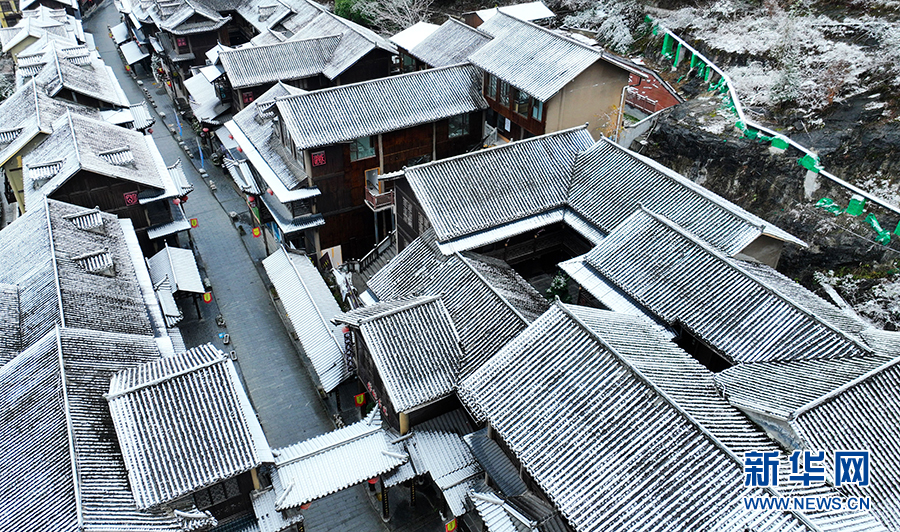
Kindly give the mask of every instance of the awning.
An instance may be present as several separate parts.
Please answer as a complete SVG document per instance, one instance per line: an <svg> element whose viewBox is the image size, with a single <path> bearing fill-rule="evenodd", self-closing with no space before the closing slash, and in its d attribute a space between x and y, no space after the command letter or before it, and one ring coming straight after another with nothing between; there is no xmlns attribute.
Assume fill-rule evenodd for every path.
<svg viewBox="0 0 900 532"><path fill-rule="evenodd" d="M133 41L129 41L119 45L127 64L132 65L149 56L150 55L142 51L137 43Z"/></svg>
<svg viewBox="0 0 900 532"><path fill-rule="evenodd" d="M150 43L154 50L158 53L162 53L164 50L164 48L156 37L151 36L149 39Z"/></svg>
<svg viewBox="0 0 900 532"><path fill-rule="evenodd" d="M376 408L367 418L344 428L274 451L276 472L273 479L276 497L275 505L277 510L297 508L306 503L358 484L392 470L407 462L409 457L399 445L392 443L394 436L383 429L380 417Z"/></svg>
<svg viewBox="0 0 900 532"><path fill-rule="evenodd" d="M231 108L230 102L222 102L219 98L213 85L202 75L196 74L184 81L185 88L187 89L190 96L190 103L192 111L196 118L202 122L213 122L215 118Z"/></svg>
<svg viewBox="0 0 900 532"><path fill-rule="evenodd" d="M126 24L123 22L116 26L112 27L110 31L111 31L116 44L119 45L126 41L130 38L129 31Z"/></svg>
<svg viewBox="0 0 900 532"><path fill-rule="evenodd" d="M224 74L224 68L220 65L209 65L199 69L201 74L210 82L212 82L220 77Z"/></svg>
<svg viewBox="0 0 900 532"><path fill-rule="evenodd" d="M147 234L149 239L153 240L159 238L182 231L191 229L190 223L180 205L174 205L170 203L170 208L173 215L173 221L148 228Z"/></svg>
<svg viewBox="0 0 900 532"><path fill-rule="evenodd" d="M306 354L310 360L324 390L330 392L350 376L344 359L342 330L329 321L342 311L317 269L305 255L290 254L282 247L263 261L263 265L281 300L290 321Z"/></svg>
<svg viewBox="0 0 900 532"><path fill-rule="evenodd" d="M152 281L156 284L168 279L173 293L180 292L204 293L205 291L193 252L188 249L170 247L166 244L166 247L148 260L148 264Z"/></svg>

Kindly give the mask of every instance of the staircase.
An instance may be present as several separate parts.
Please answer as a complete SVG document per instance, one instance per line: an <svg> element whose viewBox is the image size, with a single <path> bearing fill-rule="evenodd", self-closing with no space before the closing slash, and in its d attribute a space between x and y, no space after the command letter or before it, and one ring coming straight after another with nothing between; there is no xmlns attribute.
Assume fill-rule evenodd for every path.
<svg viewBox="0 0 900 532"><path fill-rule="evenodd" d="M350 271L354 273L353 278L353 284L359 293L363 292L367 289L366 282L373 276L396 255L396 231L392 231L368 253L360 260L350 260L345 263L348 267Z"/></svg>

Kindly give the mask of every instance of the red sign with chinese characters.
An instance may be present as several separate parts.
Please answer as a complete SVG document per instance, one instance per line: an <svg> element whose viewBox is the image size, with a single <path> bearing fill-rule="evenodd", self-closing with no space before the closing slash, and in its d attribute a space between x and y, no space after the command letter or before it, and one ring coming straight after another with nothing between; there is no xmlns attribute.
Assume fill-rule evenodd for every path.
<svg viewBox="0 0 900 532"><path fill-rule="evenodd" d="M138 192L129 192L123 194L124 200L126 206L132 206L138 204Z"/></svg>
<svg viewBox="0 0 900 532"><path fill-rule="evenodd" d="M313 167L324 166L326 163L326 156L325 151L319 151L311 153L311 161Z"/></svg>
<svg viewBox="0 0 900 532"><path fill-rule="evenodd" d="M445 524L445 528L446 532L453 532L458 529L457 528L457 521L455 518Z"/></svg>
<svg viewBox="0 0 900 532"><path fill-rule="evenodd" d="M365 405L366 403L366 398L365 393L361 393L354 396L355 401L355 405L360 407Z"/></svg>

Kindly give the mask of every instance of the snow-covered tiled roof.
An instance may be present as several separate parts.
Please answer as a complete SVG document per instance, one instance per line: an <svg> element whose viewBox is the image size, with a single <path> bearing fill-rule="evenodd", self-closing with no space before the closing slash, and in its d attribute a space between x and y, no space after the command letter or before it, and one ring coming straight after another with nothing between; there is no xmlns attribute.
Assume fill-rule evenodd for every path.
<svg viewBox="0 0 900 532"><path fill-rule="evenodd" d="M313 77L324 72L341 40L340 36L327 36L300 40L294 40L273 44L238 48L220 53L219 58L233 88L237 89L267 84L279 81L287 81Z"/></svg>
<svg viewBox="0 0 900 532"><path fill-rule="evenodd" d="M680 221L688 229L732 257L762 235L804 246L802 241L670 170L629 150L623 149L606 139L595 142L583 126L408 168L401 173L409 183L435 231L440 247L445 254L475 248L562 221L596 245L641 204Z"/></svg>
<svg viewBox="0 0 900 532"><path fill-rule="evenodd" d="M114 215L99 213L105 223L102 231L80 228L75 222L78 214L90 213L94 210L46 199L0 232L0 283L19 286L20 332L23 347L42 337L57 324L77 328L136 334L153 334L122 226ZM99 275L86 270L75 260L87 253L101 250L109 254L115 269L115 276Z"/></svg>
<svg viewBox="0 0 900 532"><path fill-rule="evenodd" d="M226 123L225 126L235 142L241 147L247 159L257 171L265 184L280 202L302 201L316 196L321 192L315 187L309 185L309 179L304 169L286 153L274 131L274 122L261 114L271 110L276 98L305 93L301 90L279 82L249 105L235 115L233 120Z"/></svg>
<svg viewBox="0 0 900 532"><path fill-rule="evenodd" d="M288 132L298 149L320 147L436 121L485 109L487 104L482 95L481 73L472 65L457 65L443 68L421 71L315 91L302 95L277 99L276 106Z"/></svg>
<svg viewBox="0 0 900 532"><path fill-rule="evenodd" d="M167 243L164 248L148 260L151 278L155 284L166 278L171 284L172 292L181 292L202 293L206 291L201 278L193 252L189 249L169 247Z"/></svg>
<svg viewBox="0 0 900 532"><path fill-rule="evenodd" d="M438 25L423 21L420 21L390 37L389 40L399 47L406 50L410 50L421 42L438 29Z"/></svg>
<svg viewBox="0 0 900 532"><path fill-rule="evenodd" d="M870 452L869 486L864 488L843 484L851 495L871 497L871 509L891 531L900 528L900 425L895 421L900 406L900 357L888 362L808 405L796 414L791 426L800 438L802 447L814 451L825 450L825 473L830 479L835 469L835 450L866 450Z"/></svg>
<svg viewBox="0 0 900 532"><path fill-rule="evenodd" d="M78 172L84 170L142 185L175 195L181 195L172 182L171 177L152 138L139 132L118 127L103 121L86 118L70 113L54 122L54 132L23 158L23 174L26 208L30 208L52 194ZM154 195L154 200L165 196ZM52 173L45 170L52 166Z"/></svg>
<svg viewBox="0 0 900 532"><path fill-rule="evenodd" d="M485 489L484 470L463 440L461 435L454 432L419 426L412 432L412 437L406 440L406 445L418 475L429 474L442 493L452 514L457 517L463 515L470 507L467 494L473 490Z"/></svg>
<svg viewBox="0 0 900 532"><path fill-rule="evenodd" d="M389 41L367 28L329 12L325 7L310 0L304 0L293 8L295 13L274 29L291 35L290 40L298 40L337 35L341 35L341 41L323 74L330 79L335 79L369 53L379 49L391 54L397 54L397 48Z"/></svg>
<svg viewBox="0 0 900 532"><path fill-rule="evenodd" d="M128 530L132 532L180 532L182 528L176 519L161 510L139 510L129 488L129 481L108 409L102 396L112 373L160 357L153 337L109 333L92 330L51 328L45 335L0 369L0 409L6 414L0 426L0 467L5 473L5 482L19 488L0 492L0 532L18 532L25 530Z"/></svg>
<svg viewBox="0 0 900 532"><path fill-rule="evenodd" d="M556 95L562 88L595 63L604 59L603 52L526 21L519 20L501 10L477 28L494 38L468 57L469 61L491 74L544 102Z"/></svg>
<svg viewBox="0 0 900 532"><path fill-rule="evenodd" d="M451 17L447 21L413 47L407 49L412 56L432 67L442 67L466 62L469 56L490 40L491 36Z"/></svg>
<svg viewBox="0 0 900 532"><path fill-rule="evenodd" d="M256 522L257 527L254 532L283 532L289 527L294 524L302 523L304 519L303 515L299 511L290 516L286 516L280 511L276 509L277 494L273 485L263 490L255 491L251 492L251 498L253 506L253 517Z"/></svg>
<svg viewBox="0 0 900 532"><path fill-rule="evenodd" d="M641 205L672 220L730 256L739 252L762 234L804 246L802 241L675 172L632 151L623 148L603 137L596 144L577 156L569 192L569 206L607 234Z"/></svg>
<svg viewBox="0 0 900 532"><path fill-rule="evenodd" d="M19 290L16 285L8 284L0 284L0 367L16 356L22 348L20 325Z"/></svg>
<svg viewBox="0 0 900 532"><path fill-rule="evenodd" d="M404 173L437 235L438 240L442 242L523 219L564 205L576 154L589 148L594 142L586 128L583 126L408 168Z"/></svg>
<svg viewBox="0 0 900 532"><path fill-rule="evenodd" d="M353 424L293 445L275 450L276 471L273 477L276 499L275 508L279 510L298 507L303 504L360 483L395 469L409 459L402 447L392 442L393 436L383 429L380 417L376 409L368 417Z"/></svg>
<svg viewBox="0 0 900 532"><path fill-rule="evenodd" d="M80 115L97 119L100 115L96 109L52 98L36 87L34 81L28 81L0 104L0 123L3 127L0 131L0 162L4 163L17 154L26 145L40 133L48 134L52 132L52 124L69 110Z"/></svg>
<svg viewBox="0 0 900 532"><path fill-rule="evenodd" d="M47 64L34 78L37 84L51 96L55 96L64 88L76 93L98 100L103 103L119 107L128 107L129 103L120 84L111 69L99 57L93 58L88 64L77 65L68 60L62 59L55 53L53 61Z"/></svg>
<svg viewBox="0 0 900 532"><path fill-rule="evenodd" d="M788 281L771 282L775 271L767 266L748 263L725 256L666 218L641 208L616 227L603 241L586 255L586 262L601 275L669 325L678 323L732 363L862 356L871 354L871 349L841 323L830 319L827 314L809 306L808 300L817 297L811 294L801 300L794 294L803 289L794 283L789 291L784 286Z"/></svg>
<svg viewBox="0 0 900 532"><path fill-rule="evenodd" d="M785 420L790 419L797 410L893 359L895 357L883 355L873 355L858 357L845 357L833 359L777 361L738 365L727 369L716 375L716 381L728 401L735 406Z"/></svg>
<svg viewBox="0 0 900 532"><path fill-rule="evenodd" d="M232 361L221 351L208 344L174 356L162 358L119 372L112 377L106 397L127 468L134 500L139 508L150 508L176 499L204 487L226 480L266 462L274 461L267 442Z"/></svg>
<svg viewBox="0 0 900 532"><path fill-rule="evenodd" d="M617 351L558 303L476 372L461 383L460 396L471 412L488 423L577 532L608 530L708 529L807 530L794 515L777 512L758 513L745 510L741 499L745 496L767 496L761 488L745 487L740 459ZM653 512L620 512L618 501L655 500ZM683 479L703 477L703 485L684 490Z"/></svg>
<svg viewBox="0 0 900 532"><path fill-rule="evenodd" d="M263 261L263 265L279 296L306 355L310 360L317 375L324 389L329 392L350 376L344 358L344 343L341 328L333 325L330 320L342 311L318 271L307 256L289 253L285 248L281 248Z"/></svg>
<svg viewBox="0 0 900 532"><path fill-rule="evenodd" d="M444 256L436 246L434 232L428 230L404 249L367 282L368 287L379 299L386 301L419 296L440 295L452 319L464 351L464 359L460 370L462 375L467 375L500 349L547 308L546 299L533 288L510 267L500 261L479 255L466 253Z"/></svg>
<svg viewBox="0 0 900 532"><path fill-rule="evenodd" d="M385 390L396 412L403 412L451 394L455 389L463 357L457 332L440 296L424 296L416 298L379 303L339 315L334 318L335 322L349 324L358 329L373 360Z"/></svg>

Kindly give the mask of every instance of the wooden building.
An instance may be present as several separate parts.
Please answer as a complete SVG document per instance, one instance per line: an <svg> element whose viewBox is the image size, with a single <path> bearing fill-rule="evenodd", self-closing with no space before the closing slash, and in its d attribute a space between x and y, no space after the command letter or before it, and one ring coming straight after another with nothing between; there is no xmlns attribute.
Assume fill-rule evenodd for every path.
<svg viewBox="0 0 900 532"><path fill-rule="evenodd" d="M642 75L641 71L609 53L509 15L502 10L477 28L494 38L468 57L469 61L485 71L483 93L490 105L487 122L506 138L516 140L558 131L587 123L591 134L596 139L618 123L621 104L630 74Z"/></svg>
<svg viewBox="0 0 900 532"><path fill-rule="evenodd" d="M167 168L152 137L68 112L53 123L53 132L23 158L23 204L19 207L24 213L47 197L90 208L96 208L131 220L145 254L149 256L163 247L167 241L178 246L177 233L191 229L180 204L192 189L187 183L179 163Z"/></svg>
<svg viewBox="0 0 900 532"><path fill-rule="evenodd" d="M360 258L393 228L391 191L380 186L378 174L400 170L405 166L459 154L480 145L483 114L486 104L480 94L480 74L474 67L459 65L283 97L255 110L264 114L260 119L237 119L226 125L245 154L270 152L269 163L250 160L284 210L287 219L295 218L302 212L324 217L324 224L313 233L292 242L310 254L328 251L334 264L343 259ZM274 163L290 171L287 176L268 170ZM268 132L256 132L266 120L271 120ZM292 187L299 191L295 194L287 194ZM290 188L282 179L290 181Z"/></svg>

